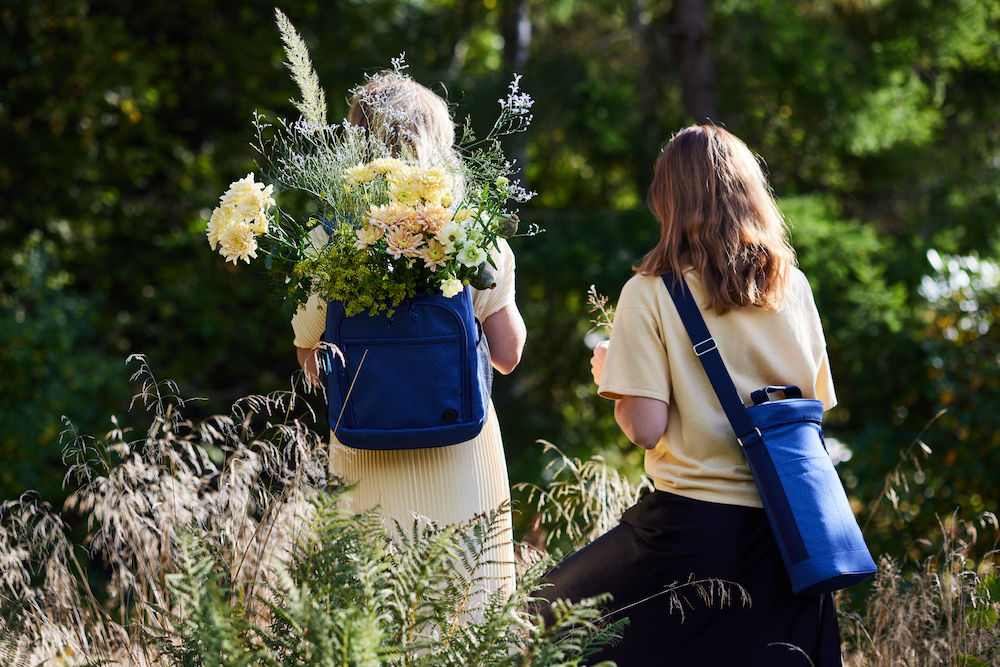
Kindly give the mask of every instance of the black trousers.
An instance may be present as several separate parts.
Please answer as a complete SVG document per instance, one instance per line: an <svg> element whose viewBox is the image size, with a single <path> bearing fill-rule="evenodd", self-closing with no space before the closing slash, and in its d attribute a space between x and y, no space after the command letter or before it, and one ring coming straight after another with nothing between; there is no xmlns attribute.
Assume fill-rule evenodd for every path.
<svg viewBox="0 0 1000 667"><path fill-rule="evenodd" d="M637 665L808 667L840 667L841 659L838 623L832 594L795 597L763 509L698 501L655 490L625 512L618 527L560 562L545 578L552 585L535 593L549 602L559 599L577 600L609 591L614 597L607 609L609 620L628 617L623 639L591 661L613 660L621 667ZM710 599L704 599L696 584L681 585L699 579L718 579L728 596L720 595L720 585L699 584ZM739 586L750 598L744 602Z"/></svg>

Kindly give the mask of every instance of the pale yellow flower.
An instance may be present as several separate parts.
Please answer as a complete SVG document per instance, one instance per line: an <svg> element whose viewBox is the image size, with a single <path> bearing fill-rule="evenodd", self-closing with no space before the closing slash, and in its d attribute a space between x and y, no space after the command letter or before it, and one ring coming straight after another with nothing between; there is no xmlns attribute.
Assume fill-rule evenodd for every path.
<svg viewBox="0 0 1000 667"><path fill-rule="evenodd" d="M424 244L424 240L420 235L411 233L401 228L397 227L387 231L385 236L387 243L387 252L397 259L401 256L412 257L419 257L419 247Z"/></svg>
<svg viewBox="0 0 1000 667"><path fill-rule="evenodd" d="M445 265L450 258L445 246L432 238L425 247L421 248L420 256L424 261L424 267L435 273L437 268Z"/></svg>
<svg viewBox="0 0 1000 667"><path fill-rule="evenodd" d="M344 174L349 184L356 186L372 181L376 175L370 164L359 164L344 170Z"/></svg>
<svg viewBox="0 0 1000 667"><path fill-rule="evenodd" d="M450 207L454 203L454 199L451 193L447 192L441 197L440 204L445 207Z"/></svg>
<svg viewBox="0 0 1000 667"><path fill-rule="evenodd" d="M257 236L266 233L268 228L268 220L267 211L276 204L272 196L273 185L266 185L254 181L254 175L251 171L247 176L232 183L227 191L220 199L220 206L231 209L233 216L249 223Z"/></svg>
<svg viewBox="0 0 1000 667"><path fill-rule="evenodd" d="M477 210L464 207L457 210L454 215L453 220L456 222L461 222L475 218L480 214Z"/></svg>
<svg viewBox="0 0 1000 667"><path fill-rule="evenodd" d="M391 201L407 205L412 205L418 203L421 198L417 190L411 187L409 181L402 184L398 184L390 187L389 192L389 196Z"/></svg>
<svg viewBox="0 0 1000 667"><path fill-rule="evenodd" d="M219 236L220 254L235 265L240 258L249 264L251 257L256 259L257 242L251 226L244 222L236 222L225 227Z"/></svg>
<svg viewBox="0 0 1000 667"><path fill-rule="evenodd" d="M375 244L381 239L384 233L384 229L379 227L371 226L367 226L360 229L356 230L357 240L354 246L360 250Z"/></svg>
<svg viewBox="0 0 1000 667"><path fill-rule="evenodd" d="M380 158L373 161L368 165L371 170L377 174L390 175L398 171L406 168L405 163L398 159L394 158Z"/></svg>
<svg viewBox="0 0 1000 667"><path fill-rule="evenodd" d="M441 289L443 296L450 298L463 291L464 286L461 280L454 278L443 280L441 284Z"/></svg>
<svg viewBox="0 0 1000 667"><path fill-rule="evenodd" d="M448 178L446 172L442 169L435 167L421 169L415 170L414 176L411 180L414 186L413 188L420 198L428 202L440 203L442 199L445 195L450 195Z"/></svg>
<svg viewBox="0 0 1000 667"><path fill-rule="evenodd" d="M411 205L419 203L423 186L419 174L419 169L401 163L400 167L394 171L387 174L389 186L388 194L391 201Z"/></svg>
<svg viewBox="0 0 1000 667"><path fill-rule="evenodd" d="M235 216L232 207L227 207L219 206L214 209L206 227L206 233L211 249L215 250L219 242L220 235L224 229L235 222L240 222Z"/></svg>

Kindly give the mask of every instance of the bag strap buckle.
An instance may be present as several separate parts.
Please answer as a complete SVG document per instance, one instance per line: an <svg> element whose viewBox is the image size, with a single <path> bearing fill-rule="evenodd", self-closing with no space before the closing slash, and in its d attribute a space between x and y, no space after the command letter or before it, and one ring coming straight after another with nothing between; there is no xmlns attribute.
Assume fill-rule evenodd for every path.
<svg viewBox="0 0 1000 667"><path fill-rule="evenodd" d="M754 429L740 437L736 438L738 442L741 447L745 447L744 439L751 439L755 436L758 438L763 438L760 429L755 426Z"/></svg>
<svg viewBox="0 0 1000 667"><path fill-rule="evenodd" d="M696 356L700 357L708 353L717 349L716 341L711 337L710 337L696 344L693 347Z"/></svg>

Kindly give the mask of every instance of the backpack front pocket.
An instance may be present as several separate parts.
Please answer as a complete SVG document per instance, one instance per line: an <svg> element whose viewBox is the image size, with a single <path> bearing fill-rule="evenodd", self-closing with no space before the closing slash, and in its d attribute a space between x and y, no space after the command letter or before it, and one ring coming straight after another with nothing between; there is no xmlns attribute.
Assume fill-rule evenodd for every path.
<svg viewBox="0 0 1000 667"><path fill-rule="evenodd" d="M459 337L449 337L343 341L346 365L340 374L341 393L347 399L341 424L346 427L383 430L418 429L449 425L467 420L468 408L462 399L467 393L464 389L464 361ZM397 381L405 376L406 382Z"/></svg>

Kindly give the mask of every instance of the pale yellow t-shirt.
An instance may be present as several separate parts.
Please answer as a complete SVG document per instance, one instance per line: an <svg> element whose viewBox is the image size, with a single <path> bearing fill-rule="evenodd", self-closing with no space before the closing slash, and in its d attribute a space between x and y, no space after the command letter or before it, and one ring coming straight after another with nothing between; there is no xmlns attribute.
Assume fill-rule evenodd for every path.
<svg viewBox="0 0 1000 667"><path fill-rule="evenodd" d="M625 284L615 311L614 325L598 394L611 400L630 395L651 398L668 403L668 427L655 448L645 452L645 469L657 489L698 500L755 507L763 506L745 459L665 285L659 276L636 275ZM797 268L791 274L788 294L780 311L773 312L754 307L736 309L722 315L704 309L707 299L698 275L689 271L685 278L740 395L748 405L751 392L769 385L798 385L804 397L821 399L827 411L836 404L823 331L808 281Z"/></svg>

